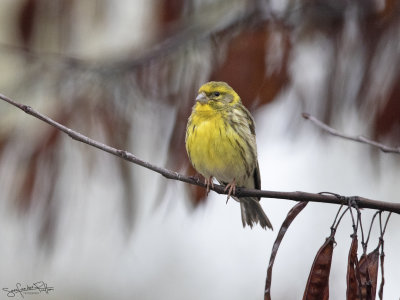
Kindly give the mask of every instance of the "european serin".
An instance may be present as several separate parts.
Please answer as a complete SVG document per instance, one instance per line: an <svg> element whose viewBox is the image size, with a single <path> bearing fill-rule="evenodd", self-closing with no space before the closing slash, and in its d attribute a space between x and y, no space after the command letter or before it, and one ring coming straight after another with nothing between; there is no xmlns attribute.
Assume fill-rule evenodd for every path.
<svg viewBox="0 0 400 300"><path fill-rule="evenodd" d="M238 94L225 82L209 82L200 87L197 98L187 125L186 134L186 149L190 160L194 168L205 177L208 191L214 177L229 190L228 199L230 195L240 203L243 227L247 224L251 227L257 222L264 228L268 227L272 229L272 225L259 203L260 198L254 197L248 197L238 198L234 196L236 186L241 187L260 189L261 185L259 168L258 164L254 121L249 111L244 107Z"/></svg>

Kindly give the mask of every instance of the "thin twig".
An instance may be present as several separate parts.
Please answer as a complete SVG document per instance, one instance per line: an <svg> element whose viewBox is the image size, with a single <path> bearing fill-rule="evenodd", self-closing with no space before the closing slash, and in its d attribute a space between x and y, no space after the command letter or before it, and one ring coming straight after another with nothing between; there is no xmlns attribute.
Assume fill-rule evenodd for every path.
<svg viewBox="0 0 400 300"><path fill-rule="evenodd" d="M306 119L311 121L317 126L326 132L327 132L332 135L345 139L354 141L367 144L375 147L386 153L393 153L400 154L400 147L391 147L375 141L369 139L365 137L360 135L358 136L352 136L341 133L340 132L324 123L313 116L307 113L303 113L302 116Z"/></svg>
<svg viewBox="0 0 400 300"><path fill-rule="evenodd" d="M381 282L378 294L379 295L379 299L383 300L383 290L385 282L384 271L384 260L385 256L384 247L384 241L383 237L385 233L388 222L391 215L391 213L389 213L383 228L382 230L382 221L381 214L382 212L379 213L380 229L380 236L379 241L381 248L380 258L381 272Z"/></svg>
<svg viewBox="0 0 400 300"><path fill-rule="evenodd" d="M352 209L353 203L352 204L353 200L352 197L348 197L347 199L348 201L348 205L352 221L352 225L354 233L354 235L357 235L358 225L358 218L357 221L357 226L353 215Z"/></svg>
<svg viewBox="0 0 400 300"><path fill-rule="evenodd" d="M389 213L387 218L383 229L382 236L382 238L385 233L388 223L390 217L392 213L391 212Z"/></svg>
<svg viewBox="0 0 400 300"><path fill-rule="evenodd" d="M364 232L362 224L361 211L357 208L356 207L357 211L357 220L359 224L361 233L361 244L364 249L365 241Z"/></svg>
<svg viewBox="0 0 400 300"><path fill-rule="evenodd" d="M332 232L336 232L337 229L342 219L347 212L347 211L352 209L351 208L350 206L346 208L341 215L337 222L335 226L333 226L333 231L331 227L331 230Z"/></svg>
<svg viewBox="0 0 400 300"><path fill-rule="evenodd" d="M331 225L330 229L332 230L334 229L334 225L335 225L340 212L342 210L343 206L343 205L342 203L338 210L332 225Z"/></svg>
<svg viewBox="0 0 400 300"><path fill-rule="evenodd" d="M0 93L0 99L1 99L18 108L67 134L73 139L87 144L141 166L160 174L166 178L176 180L206 188L206 184L198 178L183 175L177 172L160 167L140 159L128 151L117 149L92 139L63 125L36 111L32 107L18 103ZM299 191L291 192L285 192L261 190L242 188L237 188L235 194L238 197L260 197L299 201L305 201L343 205L343 200L339 197L332 195L326 195L303 192ZM360 208L368 208L397 213L400 214L400 203L394 203L374 200L356 196L353 202ZM210 188L219 194L226 194L229 192L225 190L225 186L216 184Z"/></svg>
<svg viewBox="0 0 400 300"><path fill-rule="evenodd" d="M380 212L381 211L377 211L373 216L371 221L368 233L367 238L364 245L363 244L364 249L364 253L366 253L367 248L371 232L372 228L372 226L376 217Z"/></svg>

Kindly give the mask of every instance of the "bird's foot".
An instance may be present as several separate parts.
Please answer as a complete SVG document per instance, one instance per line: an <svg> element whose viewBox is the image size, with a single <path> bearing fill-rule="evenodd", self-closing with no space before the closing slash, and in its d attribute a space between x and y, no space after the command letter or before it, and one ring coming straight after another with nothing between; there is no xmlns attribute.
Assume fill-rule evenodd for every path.
<svg viewBox="0 0 400 300"><path fill-rule="evenodd" d="M226 192L228 190L227 198L226 203L228 203L228 201L231 195L235 195L236 191L236 182L234 178L233 181L231 183L227 184L224 190Z"/></svg>
<svg viewBox="0 0 400 300"><path fill-rule="evenodd" d="M210 191L210 186L214 189L213 177L211 175L208 179L206 178L205 177L206 191L206 195L208 195Z"/></svg>

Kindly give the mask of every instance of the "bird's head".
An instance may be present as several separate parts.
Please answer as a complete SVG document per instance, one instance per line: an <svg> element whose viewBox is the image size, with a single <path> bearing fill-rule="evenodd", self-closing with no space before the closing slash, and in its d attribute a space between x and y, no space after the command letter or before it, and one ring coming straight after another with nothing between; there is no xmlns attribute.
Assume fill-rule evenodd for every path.
<svg viewBox="0 0 400 300"><path fill-rule="evenodd" d="M205 106L214 109L222 109L228 106L232 106L236 104L241 102L239 95L225 82L220 82L212 81L207 83L206 83L199 88L198 94L196 98L196 102L198 106Z"/></svg>

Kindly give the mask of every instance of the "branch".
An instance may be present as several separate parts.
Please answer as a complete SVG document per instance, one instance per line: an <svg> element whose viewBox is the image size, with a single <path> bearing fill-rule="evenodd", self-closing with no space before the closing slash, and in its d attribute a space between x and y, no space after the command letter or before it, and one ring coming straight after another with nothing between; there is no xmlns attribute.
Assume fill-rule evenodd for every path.
<svg viewBox="0 0 400 300"><path fill-rule="evenodd" d="M166 178L176 180L203 187L206 187L205 183L201 180L197 178L181 174L177 172L160 167L140 159L131 153L124 150L120 150L94 140L61 124L38 112L29 106L18 103L0 93L0 99L22 110L26 113L39 119L67 134L73 139L89 145L146 168L160 174ZM303 201L337 204L347 204L347 198L332 194L317 194L297 191L295 192L285 192L261 190L242 188L237 188L235 196L242 197L248 196L255 197L273 198L286 200ZM392 212L400 214L400 203L395 203L379 201L356 196L352 202L360 208L368 208ZM216 184L210 188L219 194L227 194L224 186Z"/></svg>
<svg viewBox="0 0 400 300"><path fill-rule="evenodd" d="M193 15L188 16L184 19L176 22L176 24L170 25L174 29L174 33L170 36L152 46L137 57L132 58L130 57L117 61L102 63L95 63L61 53L55 52L50 52L36 51L26 47L4 43L0 43L0 49L18 51L24 55L38 59L56 59L60 62L69 66L94 72L109 73L113 73L117 71L124 72L133 70L159 58L175 52L181 47L186 46L191 42L205 40L216 34L224 30L233 30L250 21L254 24L260 23L265 21L255 5L251 6L248 10L227 21L221 17L221 13L226 13L232 6L231 1L224 0L206 6L200 11ZM203 22L206 18L207 22Z"/></svg>
<svg viewBox="0 0 400 300"><path fill-rule="evenodd" d="M400 147L394 148L396 147L391 147L380 143L369 139L365 137L360 135L358 136L352 136L341 133L324 123L313 116L307 113L303 113L302 116L306 119L311 121L317 126L326 132L327 132L332 135L345 139L354 141L367 144L375 147L386 153L393 153L400 154Z"/></svg>

